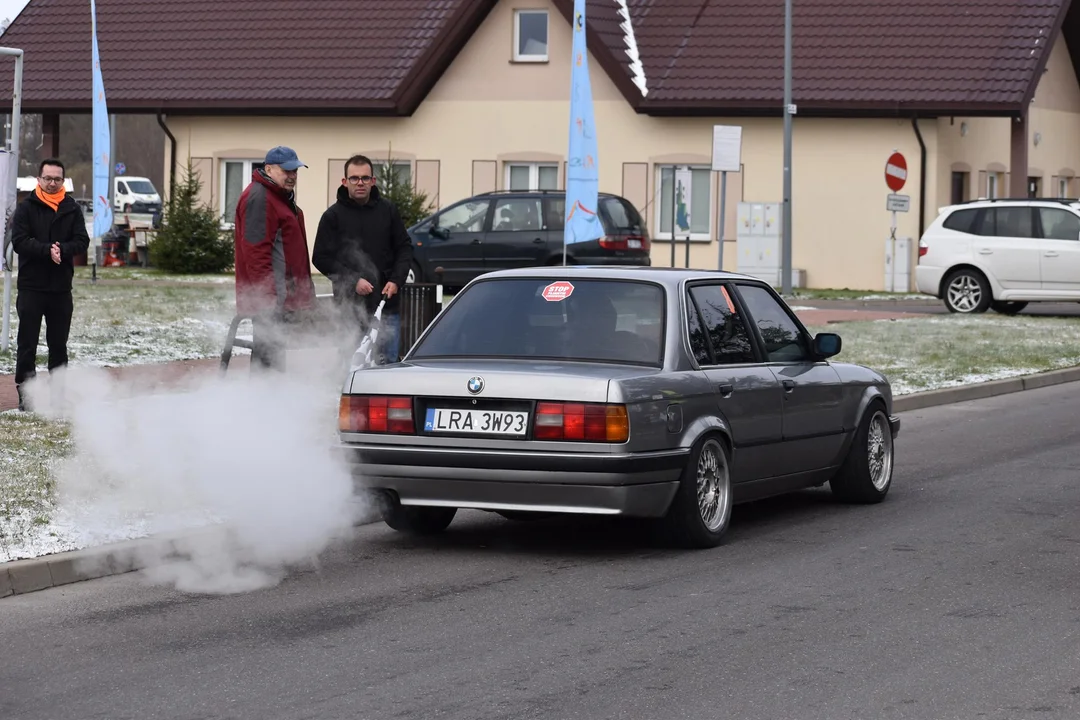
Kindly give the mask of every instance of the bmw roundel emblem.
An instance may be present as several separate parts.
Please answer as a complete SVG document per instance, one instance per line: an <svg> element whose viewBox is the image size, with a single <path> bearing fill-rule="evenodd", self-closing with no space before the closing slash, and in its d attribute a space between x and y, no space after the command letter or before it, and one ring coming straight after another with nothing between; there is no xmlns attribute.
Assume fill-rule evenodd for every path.
<svg viewBox="0 0 1080 720"><path fill-rule="evenodd" d="M474 376L467 381L467 390L472 394L478 394L484 389L485 383L482 377Z"/></svg>

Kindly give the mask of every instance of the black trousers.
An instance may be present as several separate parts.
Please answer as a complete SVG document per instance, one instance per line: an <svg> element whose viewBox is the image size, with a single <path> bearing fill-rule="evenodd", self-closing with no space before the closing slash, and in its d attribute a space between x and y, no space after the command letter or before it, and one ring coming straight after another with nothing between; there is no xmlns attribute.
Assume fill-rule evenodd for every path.
<svg viewBox="0 0 1080 720"><path fill-rule="evenodd" d="M36 376L36 357L42 321L46 323L46 341L48 348L48 369L66 366L68 362L67 346L73 310L72 292L45 292L29 290L19 290L15 306L19 319L15 380L16 386Z"/></svg>
<svg viewBox="0 0 1080 720"><path fill-rule="evenodd" d="M286 343L285 323L280 319L263 316L258 316L252 319L253 331L253 345L251 355L251 372L267 370L285 371Z"/></svg>

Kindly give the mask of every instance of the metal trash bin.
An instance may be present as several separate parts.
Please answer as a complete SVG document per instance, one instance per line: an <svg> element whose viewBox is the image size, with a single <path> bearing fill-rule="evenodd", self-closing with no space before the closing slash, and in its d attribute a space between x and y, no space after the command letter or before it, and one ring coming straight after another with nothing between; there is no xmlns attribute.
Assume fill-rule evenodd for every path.
<svg viewBox="0 0 1080 720"><path fill-rule="evenodd" d="M440 311L439 296L440 286L436 284L408 283L401 286L399 291L401 298L399 311L400 315L400 352L402 356L408 351Z"/></svg>

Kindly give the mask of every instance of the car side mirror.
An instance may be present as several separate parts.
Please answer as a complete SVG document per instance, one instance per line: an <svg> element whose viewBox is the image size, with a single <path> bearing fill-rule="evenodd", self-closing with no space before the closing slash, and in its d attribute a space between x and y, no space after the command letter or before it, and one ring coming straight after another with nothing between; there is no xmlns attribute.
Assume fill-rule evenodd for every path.
<svg viewBox="0 0 1080 720"><path fill-rule="evenodd" d="M813 345L814 351L819 357L826 358L832 357L837 355L841 352L842 346L842 339L838 334L832 333L818 333L813 340Z"/></svg>
<svg viewBox="0 0 1080 720"><path fill-rule="evenodd" d="M450 235L449 230L440 227L436 225L432 225L429 230L429 234L434 237L443 240L449 239Z"/></svg>

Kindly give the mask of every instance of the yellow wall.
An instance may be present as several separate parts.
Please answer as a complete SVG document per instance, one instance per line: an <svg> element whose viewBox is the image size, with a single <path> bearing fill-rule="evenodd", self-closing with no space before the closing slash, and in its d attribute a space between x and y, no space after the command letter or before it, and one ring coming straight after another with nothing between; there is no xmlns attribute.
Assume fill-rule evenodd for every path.
<svg viewBox="0 0 1080 720"><path fill-rule="evenodd" d="M1058 197L1058 178L1066 178L1069 197L1076 197L1080 192L1075 176L1080 166L1080 89L1064 38L1059 38L1054 45L1031 105L1028 126L1028 176L1041 178L1040 197ZM999 176L999 196L1009 196L1011 120L1004 118L942 118L938 122L943 161L939 164L939 185L938 206L950 203L950 176L952 171L970 172L970 182L967 200L987 196L987 177L992 174Z"/></svg>

